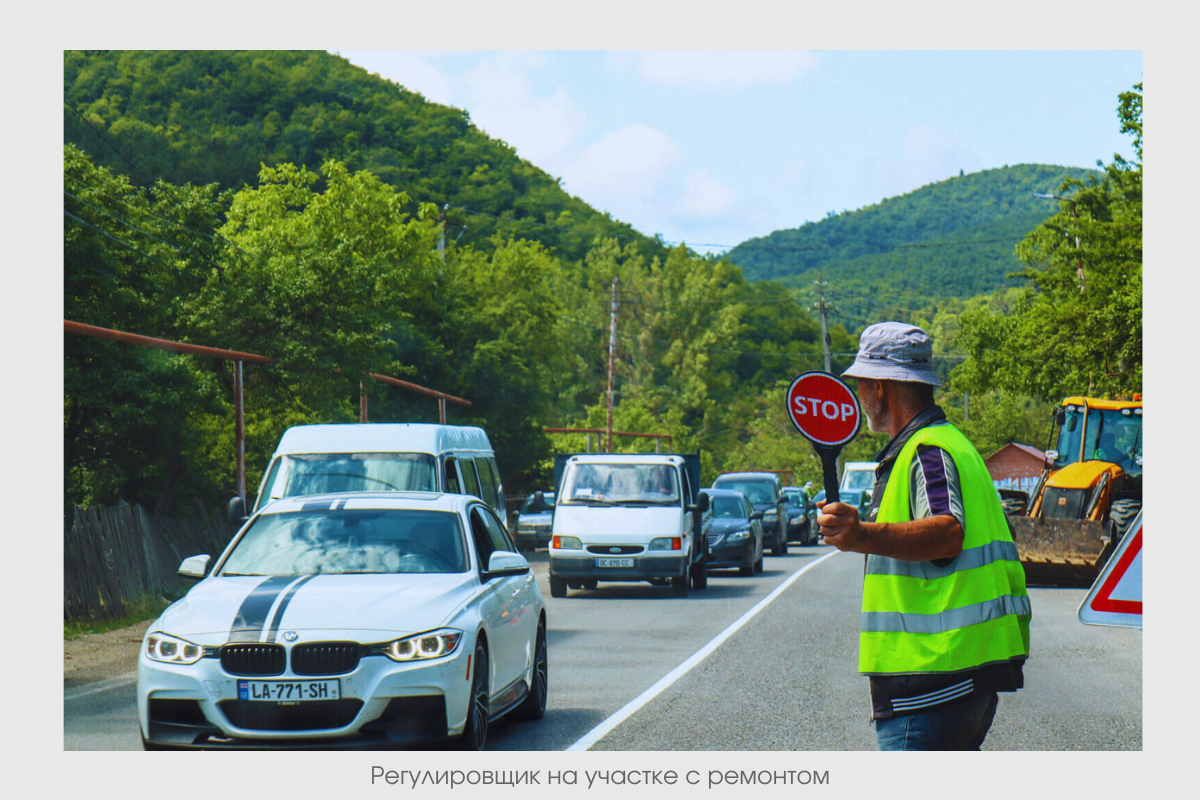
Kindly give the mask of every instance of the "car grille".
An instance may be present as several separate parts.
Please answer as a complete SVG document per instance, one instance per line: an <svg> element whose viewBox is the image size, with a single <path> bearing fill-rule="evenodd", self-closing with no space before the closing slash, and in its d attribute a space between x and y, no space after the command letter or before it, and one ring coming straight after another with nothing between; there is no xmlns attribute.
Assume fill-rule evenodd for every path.
<svg viewBox="0 0 1200 800"><path fill-rule="evenodd" d="M591 545L586 548L588 552L601 555L626 555L640 553L645 549L640 545Z"/></svg>
<svg viewBox="0 0 1200 800"><path fill-rule="evenodd" d="M243 729L292 731L333 729L350 725L363 705L361 699L340 699L336 700L308 701L287 705L266 702L227 700L219 702L218 706L230 724Z"/></svg>
<svg viewBox="0 0 1200 800"><path fill-rule="evenodd" d="M294 674L310 676L319 675L337 675L353 671L358 665L361 649L359 644L354 642L321 642L296 645L291 649L291 669Z"/></svg>
<svg viewBox="0 0 1200 800"><path fill-rule="evenodd" d="M282 646L275 644L232 644L223 646L220 651L220 658L223 669L231 675L253 676L280 675L285 671L285 654Z"/></svg>
<svg viewBox="0 0 1200 800"><path fill-rule="evenodd" d="M708 543L709 547L715 547L721 545L725 538L725 534L714 534L716 535L710 533Z"/></svg>

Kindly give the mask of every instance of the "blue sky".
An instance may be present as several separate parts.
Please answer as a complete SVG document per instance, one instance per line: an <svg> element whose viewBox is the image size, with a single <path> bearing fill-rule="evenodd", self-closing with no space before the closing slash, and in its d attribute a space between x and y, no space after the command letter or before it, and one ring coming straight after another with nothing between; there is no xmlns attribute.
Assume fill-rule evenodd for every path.
<svg viewBox="0 0 1200 800"><path fill-rule="evenodd" d="M1118 133L1117 96L1142 80L1142 51L339 51L351 62L437 102L467 110L478 127L515 147L518 154L564 182L565 190L647 234L660 234L669 242L685 241L701 252L719 251L755 236L821 219L830 211L853 210L958 174L1023 163L1089 167L1118 153L1131 158L1130 136Z"/></svg>

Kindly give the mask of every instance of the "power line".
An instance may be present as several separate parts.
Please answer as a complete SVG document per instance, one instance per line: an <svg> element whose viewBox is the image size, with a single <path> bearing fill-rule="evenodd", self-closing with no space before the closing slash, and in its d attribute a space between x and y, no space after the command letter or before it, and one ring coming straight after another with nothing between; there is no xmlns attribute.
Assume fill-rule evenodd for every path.
<svg viewBox="0 0 1200 800"><path fill-rule="evenodd" d="M152 185L156 180L139 166L91 123L76 107L64 98L64 104L68 106L86 124L119 155L135 169L143 175Z"/></svg>
<svg viewBox="0 0 1200 800"><path fill-rule="evenodd" d="M183 273L184 269L177 267L172 267L156 257L143 252L139 249L128 244L120 240L88 222L78 217L64 209L64 215L74 220L78 223L112 241L122 247L144 257L156 262L164 267L178 271Z"/></svg>

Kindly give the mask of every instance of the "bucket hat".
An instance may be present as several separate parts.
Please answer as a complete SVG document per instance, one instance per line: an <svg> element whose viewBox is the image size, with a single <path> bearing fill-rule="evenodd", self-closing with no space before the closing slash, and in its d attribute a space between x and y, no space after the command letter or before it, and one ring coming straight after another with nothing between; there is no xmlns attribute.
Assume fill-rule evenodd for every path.
<svg viewBox="0 0 1200 800"><path fill-rule="evenodd" d="M841 375L848 377L921 383L937 386L941 385L932 362L932 341L925 331L918 327L898 322L883 322L872 325L865 329L860 338L859 348L854 364Z"/></svg>

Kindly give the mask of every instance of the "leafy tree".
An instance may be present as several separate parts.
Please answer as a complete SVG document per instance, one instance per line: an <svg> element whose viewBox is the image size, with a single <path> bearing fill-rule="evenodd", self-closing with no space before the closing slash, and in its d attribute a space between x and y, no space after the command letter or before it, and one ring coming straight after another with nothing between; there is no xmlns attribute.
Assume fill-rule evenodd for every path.
<svg viewBox="0 0 1200 800"><path fill-rule="evenodd" d="M1060 212L1035 229L1016 249L1027 269L1018 274L1031 284L1009 311L997 308L978 309L963 315L959 344L971 357L954 374L955 384L972 392L996 388L1054 401L1078 393L1103 396L1125 395L1140 391L1142 379L1142 230L1141 83L1122 95L1118 110L1123 130L1135 136L1136 163L1116 156L1101 178L1085 182L1069 178L1061 184Z"/></svg>

